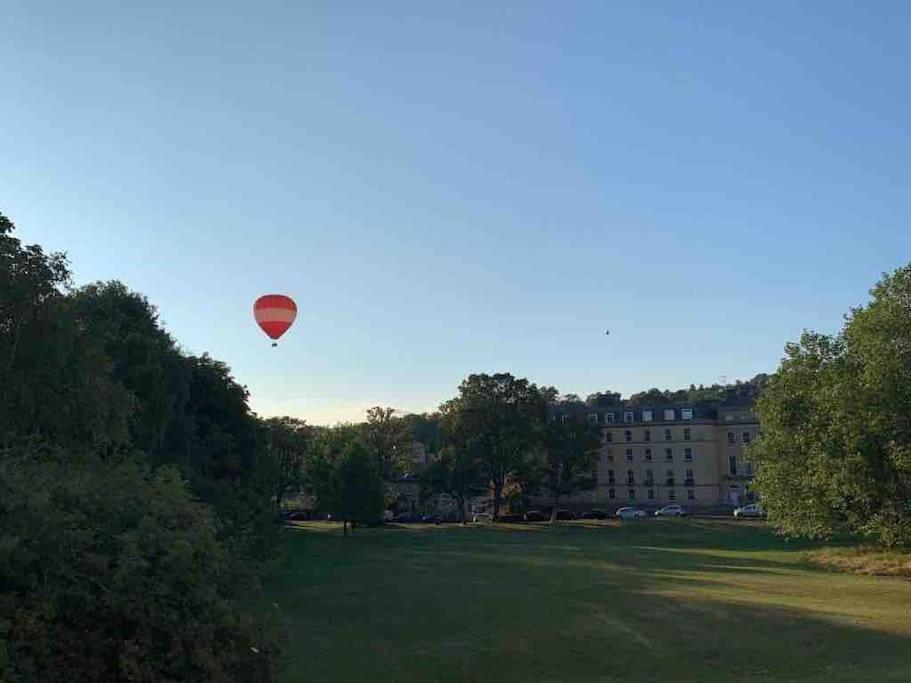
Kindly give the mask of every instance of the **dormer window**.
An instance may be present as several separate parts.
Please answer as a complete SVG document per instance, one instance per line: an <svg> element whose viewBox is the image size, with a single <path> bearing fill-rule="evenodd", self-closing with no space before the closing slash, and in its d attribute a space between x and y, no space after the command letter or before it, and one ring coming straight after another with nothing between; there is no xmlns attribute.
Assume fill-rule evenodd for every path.
<svg viewBox="0 0 911 683"><path fill-rule="evenodd" d="M643 422L648 422L653 420L653 410L643 410L641 414L641 418Z"/></svg>
<svg viewBox="0 0 911 683"><path fill-rule="evenodd" d="M693 420L693 408L683 408L681 411L681 419L686 420Z"/></svg>
<svg viewBox="0 0 911 683"><path fill-rule="evenodd" d="M664 420L667 421L671 421L675 419L675 410L673 409L665 409L664 412Z"/></svg>
<svg viewBox="0 0 911 683"><path fill-rule="evenodd" d="M634 418L634 413L632 412L624 412L623 417L623 421L626 422L633 422Z"/></svg>

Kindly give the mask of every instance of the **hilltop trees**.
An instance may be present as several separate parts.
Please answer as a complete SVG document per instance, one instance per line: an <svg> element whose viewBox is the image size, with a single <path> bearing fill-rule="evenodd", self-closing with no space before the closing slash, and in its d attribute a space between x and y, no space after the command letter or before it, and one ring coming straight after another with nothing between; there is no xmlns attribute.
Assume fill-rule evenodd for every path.
<svg viewBox="0 0 911 683"><path fill-rule="evenodd" d="M872 290L872 302L851 312L841 333L833 336L806 331L798 342L786 345L786 355L776 375L770 379L756 406L763 426L763 436L747 453L758 465L755 485L771 518L784 532L822 538L838 531L860 532L888 545L911 542L911 331L911 264L885 276Z"/></svg>

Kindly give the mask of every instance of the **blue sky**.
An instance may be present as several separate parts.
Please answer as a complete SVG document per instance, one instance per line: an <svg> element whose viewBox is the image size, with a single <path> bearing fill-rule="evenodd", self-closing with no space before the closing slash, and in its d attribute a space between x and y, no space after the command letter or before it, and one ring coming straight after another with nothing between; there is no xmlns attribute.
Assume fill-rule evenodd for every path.
<svg viewBox="0 0 911 683"><path fill-rule="evenodd" d="M69 252L78 283L116 277L148 295L185 349L223 358L251 391L253 408L264 414L293 414L317 423L360 418L369 404L432 410L471 372L509 371L580 395L609 388L627 393L653 386L674 388L774 370L785 343L806 328L834 331L880 275L911 258L911 3L806 2L440 3L416 2L221 2L188 3L4 2L0 65L0 209L15 220L22 239ZM288 293L299 302L299 320L275 350L252 322L252 301L266 292Z"/></svg>

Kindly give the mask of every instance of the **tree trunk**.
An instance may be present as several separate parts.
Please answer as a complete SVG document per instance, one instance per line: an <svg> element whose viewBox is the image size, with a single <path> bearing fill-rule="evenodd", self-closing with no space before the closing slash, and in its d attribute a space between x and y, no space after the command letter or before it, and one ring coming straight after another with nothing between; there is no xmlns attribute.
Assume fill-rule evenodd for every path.
<svg viewBox="0 0 911 683"><path fill-rule="evenodd" d="M347 519L348 518L343 518L343 537L347 537L348 524Z"/></svg>
<svg viewBox="0 0 911 683"><path fill-rule="evenodd" d="M553 495L553 504L551 516L550 523L553 524L557 521L558 510L559 494L555 492Z"/></svg>
<svg viewBox="0 0 911 683"><path fill-rule="evenodd" d="M459 521L464 524L466 522L465 501L464 497L458 495L457 500L458 511L459 517Z"/></svg>
<svg viewBox="0 0 911 683"><path fill-rule="evenodd" d="M494 495L493 518L495 520L499 517L499 513L501 504L503 485L502 483L494 483Z"/></svg>

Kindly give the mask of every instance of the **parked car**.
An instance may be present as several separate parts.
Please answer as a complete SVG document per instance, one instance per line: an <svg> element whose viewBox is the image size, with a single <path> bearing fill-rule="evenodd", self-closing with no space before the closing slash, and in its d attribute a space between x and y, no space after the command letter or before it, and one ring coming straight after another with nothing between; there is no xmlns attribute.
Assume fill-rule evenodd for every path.
<svg viewBox="0 0 911 683"><path fill-rule="evenodd" d="M399 513L394 516L392 521L396 523L413 523L421 521L421 516L411 513Z"/></svg>
<svg viewBox="0 0 911 683"><path fill-rule="evenodd" d="M493 522L493 516L489 513L480 512L482 513L475 513L472 518L472 523L483 524L488 524Z"/></svg>
<svg viewBox="0 0 911 683"><path fill-rule="evenodd" d="M617 510L615 514L617 518L625 520L632 519L639 519L647 517L645 511L632 507L622 507Z"/></svg>
<svg viewBox="0 0 911 683"><path fill-rule="evenodd" d="M733 514L734 517L761 517L766 514L759 504L754 503L734 509Z"/></svg>
<svg viewBox="0 0 911 683"><path fill-rule="evenodd" d="M578 518L577 514L571 510L565 509L557 509L557 520L574 520Z"/></svg>
<svg viewBox="0 0 911 683"><path fill-rule="evenodd" d="M610 516L605 510L599 509L593 509L585 512L581 515L581 519L590 519L599 520L606 519Z"/></svg>
<svg viewBox="0 0 911 683"><path fill-rule="evenodd" d="M430 523L438 525L445 521L444 517L438 514L432 514L428 515L423 515L420 520L425 523Z"/></svg>
<svg viewBox="0 0 911 683"><path fill-rule="evenodd" d="M520 514L503 514L498 517L498 521L503 522L511 523L524 522L524 516Z"/></svg>
<svg viewBox="0 0 911 683"><path fill-rule="evenodd" d="M525 513L524 518L525 522L542 522L547 520L548 518L542 511L532 510Z"/></svg>
<svg viewBox="0 0 911 683"><path fill-rule="evenodd" d="M671 504L661 508L655 512L655 517L682 517L686 516L686 512L684 508L676 504Z"/></svg>

